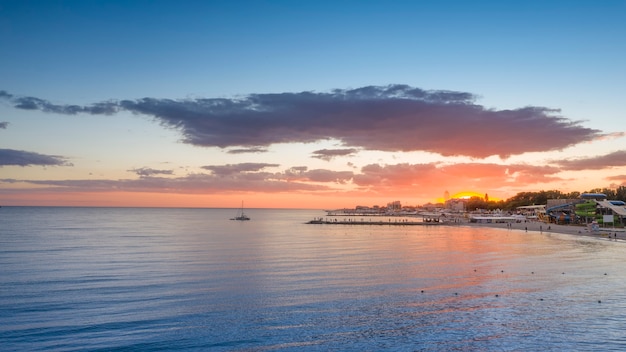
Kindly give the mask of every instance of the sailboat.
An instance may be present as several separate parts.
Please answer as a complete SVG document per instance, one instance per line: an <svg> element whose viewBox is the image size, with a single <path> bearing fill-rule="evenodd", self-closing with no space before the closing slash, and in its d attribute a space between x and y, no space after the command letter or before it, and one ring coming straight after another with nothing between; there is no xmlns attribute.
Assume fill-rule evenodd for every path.
<svg viewBox="0 0 626 352"><path fill-rule="evenodd" d="M245 214L243 210L243 200L242 203L241 209L236 216L236 217L230 219L230 220L234 220L243 221L249 220L251 219L247 216Z"/></svg>

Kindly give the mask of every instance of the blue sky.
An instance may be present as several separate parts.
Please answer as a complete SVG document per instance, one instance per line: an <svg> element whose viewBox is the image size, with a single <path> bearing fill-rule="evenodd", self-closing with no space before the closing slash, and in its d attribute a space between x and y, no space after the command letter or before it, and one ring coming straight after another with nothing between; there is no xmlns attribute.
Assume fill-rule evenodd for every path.
<svg viewBox="0 0 626 352"><path fill-rule="evenodd" d="M590 87L617 89L624 72L621 58L624 53L624 1L581 1L477 2L456 1L418 2L335 1L329 2L255 1L251 2L221 1L15 1L2 3L3 82L23 94L44 94L50 98L76 98L76 86L81 86L87 101L94 95L104 99L113 97L174 96L193 94L222 95L343 88L394 83L405 83L431 89L482 89L485 99L495 99L485 93L503 90L492 88L512 80L524 88L535 84L535 90L543 90L539 83L563 88L564 84L579 84Z"/></svg>
<svg viewBox="0 0 626 352"><path fill-rule="evenodd" d="M624 98L626 94L626 1L308 1L0 1L0 89L11 95L0 106L0 149L62 157L63 165L18 164L0 160L0 172L7 198L17 202L20 184L30 191L29 180L83 181L86 174L112 182L132 179L132 170L143 168L174 172L158 174L162 179L187 178L192 174L215 173L215 165L240 165L250 177L250 163L264 164L253 170L284 174L292 167L348 173L360 177L367 173L365 166L424 165L430 163L489 165L547 164L558 159L598 158L624 149ZM461 142L470 150L469 139L451 143L449 148L432 148L422 145L394 150L356 140L358 135L338 136L313 143L310 135L284 143L274 139L257 141L265 152L230 154L221 146L185 142L188 119L177 127L160 115L126 108L109 115L69 114L17 107L16 98L32 97L60 106L88 106L98 103L148 98L172 101L203 99L240 99L267 94L326 93L399 84L427 91L466 92L473 97L465 102L499 113L531 106L559 110L553 114L598 133L574 145L568 142L511 153L503 158L497 149L492 156L462 151ZM544 173L543 181L529 184L527 189L560 188L585 178L575 189L620 184L625 164L612 166L608 180L589 178L583 169L578 176L565 169L560 174ZM333 187L306 179L325 191L319 193L320 203L335 195L341 204L351 197L376 200L405 193L372 194L372 188L384 189L383 185L362 183L343 174ZM498 184L491 192L504 198L526 188ZM483 184L457 180L441 189L479 187ZM248 190L229 183L223 187L239 199ZM416 192L407 202L432 200L433 194ZM318 158L320 149L350 157ZM477 125L457 123L470 134ZM226 134L232 126L218 132L237 140L236 134ZM294 125L298 125L298 111L293 111ZM263 195L276 196L269 186ZM305 186L297 192L316 193ZM419 176L411 184L420 189ZM76 195L89 190L72 188ZM302 130L316 127L303 123ZM297 133L297 127L284 133Z"/></svg>

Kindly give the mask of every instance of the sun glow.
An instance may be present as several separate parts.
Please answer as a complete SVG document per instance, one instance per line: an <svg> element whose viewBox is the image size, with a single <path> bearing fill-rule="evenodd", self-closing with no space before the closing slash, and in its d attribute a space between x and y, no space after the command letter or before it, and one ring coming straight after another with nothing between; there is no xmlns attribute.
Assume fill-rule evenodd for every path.
<svg viewBox="0 0 626 352"><path fill-rule="evenodd" d="M450 198L453 199L469 199L473 197L485 198L485 193L480 193L472 191L462 191L451 196Z"/></svg>
<svg viewBox="0 0 626 352"><path fill-rule="evenodd" d="M461 199L468 200L472 198L473 197L477 197L484 200L493 201L497 201L501 200L499 198L490 196L486 193L481 193L473 191L463 191L455 194L449 197L449 199ZM437 198L437 203L445 203L446 199L442 198ZM485 198L488 197L488 199Z"/></svg>

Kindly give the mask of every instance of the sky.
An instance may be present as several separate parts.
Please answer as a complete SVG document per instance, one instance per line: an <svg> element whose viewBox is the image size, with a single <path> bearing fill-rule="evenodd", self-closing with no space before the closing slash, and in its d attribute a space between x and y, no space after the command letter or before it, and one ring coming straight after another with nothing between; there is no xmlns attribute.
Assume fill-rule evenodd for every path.
<svg viewBox="0 0 626 352"><path fill-rule="evenodd" d="M626 0L582 1L178 1L0 1L0 205L69 206L234 207L326 209L380 205L395 201L410 206L442 201L446 192L452 196L488 194L490 199L507 199L518 193L551 190L583 192L626 185Z"/></svg>

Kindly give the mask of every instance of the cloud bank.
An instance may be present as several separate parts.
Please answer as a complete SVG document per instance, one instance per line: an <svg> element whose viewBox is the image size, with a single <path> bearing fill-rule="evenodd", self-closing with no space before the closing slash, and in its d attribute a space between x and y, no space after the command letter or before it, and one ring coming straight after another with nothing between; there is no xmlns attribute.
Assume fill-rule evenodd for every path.
<svg viewBox="0 0 626 352"><path fill-rule="evenodd" d="M161 170L150 168L145 167L141 168L137 168L129 170L128 171L136 173L138 176L143 177L149 177L157 175L172 175L174 174L173 170Z"/></svg>
<svg viewBox="0 0 626 352"><path fill-rule="evenodd" d="M176 177L162 177L161 175L171 176L168 170L159 170L144 168L132 170L140 175L138 179L105 180L82 179L78 180L32 180L0 179L0 183L25 183L37 185L39 190L46 186L50 192L155 192L197 194L231 194L245 192L286 193L311 193L322 194L327 191L336 194L431 197L440 194L442 185L463 185L470 188L492 190L521 183L528 184L537 184L562 180L556 176L560 169L549 166L535 166L522 164L504 165L489 163L470 163L450 165L435 163L411 164L407 163L387 165L371 164L364 166L359 173L321 169L310 169L305 166L294 166L280 171L277 164L247 163L203 166L208 172ZM0 189L0 194L23 191L28 189L14 188Z"/></svg>
<svg viewBox="0 0 626 352"><path fill-rule="evenodd" d="M5 166L23 166L21 167L30 166L71 166L64 157L51 155L46 155L33 152L9 149L0 149L0 167Z"/></svg>
<svg viewBox="0 0 626 352"><path fill-rule="evenodd" d="M585 158L555 161L556 164L560 166L564 170L572 170L576 171L583 170L595 170L626 166L626 150L621 150L604 155Z"/></svg>
<svg viewBox="0 0 626 352"><path fill-rule="evenodd" d="M603 136L599 130L583 127L580 122L561 117L556 109L529 106L513 110L500 110L488 109L474 102L476 98L473 94L464 92L425 90L404 85L372 86L345 90L339 89L328 92L311 92L264 94L255 94L234 98L209 98L180 100L148 98L134 100L106 101L86 106L56 104L40 98L16 96L5 91L0 91L0 98L9 101L15 108L61 114L79 114L109 115L125 111L152 117L165 126L180 131L184 142L197 146L227 148L234 148L235 153L247 151L258 152L271 145L282 143L305 143L326 140L338 140L347 149L355 148L384 151L425 151L448 156L465 156L480 158L496 155L503 157L524 153L558 150ZM331 154L321 152L317 157L332 158Z"/></svg>
<svg viewBox="0 0 626 352"><path fill-rule="evenodd" d="M346 149L325 149L314 151L312 157L327 161L329 161L336 157L345 156L351 156L355 155L358 151L358 149L352 148Z"/></svg>

